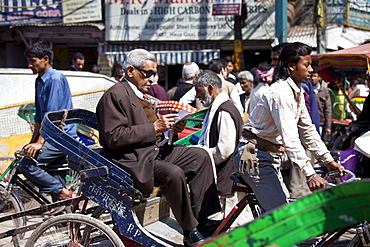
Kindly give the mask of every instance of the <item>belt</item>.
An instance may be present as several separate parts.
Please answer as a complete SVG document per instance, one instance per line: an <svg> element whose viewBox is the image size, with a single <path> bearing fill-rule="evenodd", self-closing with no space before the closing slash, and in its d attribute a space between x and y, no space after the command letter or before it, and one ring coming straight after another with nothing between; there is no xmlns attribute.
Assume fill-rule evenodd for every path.
<svg viewBox="0 0 370 247"><path fill-rule="evenodd" d="M263 151L267 151L275 153L279 153L282 146L283 145L277 144L275 144L271 142L261 138L256 135L255 134L248 130L243 130L243 134L242 132L243 137L244 137L253 144L257 146L255 147Z"/></svg>

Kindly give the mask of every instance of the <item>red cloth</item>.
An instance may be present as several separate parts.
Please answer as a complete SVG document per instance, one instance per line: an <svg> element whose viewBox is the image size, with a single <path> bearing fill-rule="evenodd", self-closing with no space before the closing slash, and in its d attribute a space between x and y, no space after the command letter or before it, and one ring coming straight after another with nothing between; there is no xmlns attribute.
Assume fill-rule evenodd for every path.
<svg viewBox="0 0 370 247"><path fill-rule="evenodd" d="M181 133L178 133L178 138L181 139L196 132L196 131L200 130L200 128L186 127L185 128Z"/></svg>

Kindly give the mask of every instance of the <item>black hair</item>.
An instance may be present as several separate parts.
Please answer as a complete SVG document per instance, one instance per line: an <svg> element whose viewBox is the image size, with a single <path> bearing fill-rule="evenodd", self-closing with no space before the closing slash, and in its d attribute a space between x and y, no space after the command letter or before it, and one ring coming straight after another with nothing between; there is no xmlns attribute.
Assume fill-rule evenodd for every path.
<svg viewBox="0 0 370 247"><path fill-rule="evenodd" d="M123 64L121 62L117 62L117 61L113 64L112 71L112 77L113 77L120 76L116 74L116 68L123 68Z"/></svg>
<svg viewBox="0 0 370 247"><path fill-rule="evenodd" d="M72 60L75 61L78 59L85 60L85 58L83 54L79 52L77 52L73 54Z"/></svg>
<svg viewBox="0 0 370 247"><path fill-rule="evenodd" d="M41 59L45 56L48 56L49 58L49 64L51 65L52 63L54 54L51 46L48 42L44 41L38 41L29 47L25 50L24 55L27 58L36 57L40 59Z"/></svg>
<svg viewBox="0 0 370 247"><path fill-rule="evenodd" d="M311 73L318 73L318 67L316 66L312 66L313 72Z"/></svg>
<svg viewBox="0 0 370 247"><path fill-rule="evenodd" d="M311 54L312 50L312 49L309 45L299 42L295 42L293 43L289 43L282 49L277 67L277 77L286 79L290 76L289 63L297 64L299 60L303 57Z"/></svg>
<svg viewBox="0 0 370 247"><path fill-rule="evenodd" d="M226 60L227 63L232 62L230 63L235 63L234 59L230 56L227 56L223 59Z"/></svg>
<svg viewBox="0 0 370 247"><path fill-rule="evenodd" d="M365 81L365 79L361 77L356 77L355 82L354 81L353 86L359 85L360 84L366 84Z"/></svg>
<svg viewBox="0 0 370 247"><path fill-rule="evenodd" d="M227 64L226 60L224 59L212 59L209 64L209 70L210 70L218 74L220 73L223 68L226 68Z"/></svg>
<svg viewBox="0 0 370 247"><path fill-rule="evenodd" d="M287 45L290 43L284 42L282 43L281 43L271 48L271 52L278 52L276 53L281 54L282 49Z"/></svg>
<svg viewBox="0 0 370 247"><path fill-rule="evenodd" d="M269 71L272 67L270 64L265 61L266 62L263 62L259 63L257 69L261 71Z"/></svg>

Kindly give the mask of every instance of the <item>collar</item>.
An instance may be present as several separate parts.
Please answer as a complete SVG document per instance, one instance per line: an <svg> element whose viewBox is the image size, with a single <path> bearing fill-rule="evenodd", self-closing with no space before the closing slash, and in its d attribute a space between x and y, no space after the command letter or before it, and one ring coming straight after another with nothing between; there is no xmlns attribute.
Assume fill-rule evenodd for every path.
<svg viewBox="0 0 370 247"><path fill-rule="evenodd" d="M303 92L303 89L296 84L292 79L293 78L288 77L287 79L288 85L292 88L295 98L298 99Z"/></svg>
<svg viewBox="0 0 370 247"><path fill-rule="evenodd" d="M187 80L184 81L184 82L189 84L193 84L193 81Z"/></svg>
<svg viewBox="0 0 370 247"><path fill-rule="evenodd" d="M143 94L141 91L139 91L135 85L125 78L124 79L132 89L137 97L141 99L144 99Z"/></svg>
<svg viewBox="0 0 370 247"><path fill-rule="evenodd" d="M313 90L315 94L316 94L321 91L321 87L320 83L316 84L319 86L317 87L316 88L313 84L312 87L313 85Z"/></svg>
<svg viewBox="0 0 370 247"><path fill-rule="evenodd" d="M226 79L222 76L223 75L218 74L217 75L221 80L222 81Z"/></svg>
<svg viewBox="0 0 370 247"><path fill-rule="evenodd" d="M43 83L50 78L52 73L54 70L51 66L45 73L45 74L40 77L41 76L37 77L40 78Z"/></svg>
<svg viewBox="0 0 370 247"><path fill-rule="evenodd" d="M230 99L229 98L228 94L224 91L223 91L217 95L215 99L212 103L212 104L211 108L214 109L218 109L219 106L226 101Z"/></svg>

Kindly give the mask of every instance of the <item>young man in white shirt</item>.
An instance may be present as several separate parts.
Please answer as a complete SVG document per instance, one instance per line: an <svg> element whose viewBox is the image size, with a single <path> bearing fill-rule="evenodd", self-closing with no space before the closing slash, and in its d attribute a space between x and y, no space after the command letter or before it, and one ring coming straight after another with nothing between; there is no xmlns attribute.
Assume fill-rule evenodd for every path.
<svg viewBox="0 0 370 247"><path fill-rule="evenodd" d="M329 170L339 170L342 176L343 167L334 161L311 121L309 114L305 105L303 93L299 83L306 82L310 77L312 60L310 55L312 48L302 43L297 42L286 45L281 52L277 69L278 80L270 86L270 90L264 94L247 122L243 127L241 142L248 144L243 146L239 145L238 154L241 158L238 163L241 174L246 181L253 189L262 207L267 211L274 209L288 202L288 197L283 189L283 184L280 170L281 156L284 150L295 167L299 167L307 179L307 184L311 191L325 187L325 180L316 174L305 151L303 145L314 154L316 159L321 160ZM253 157L254 150L256 155Z"/></svg>

